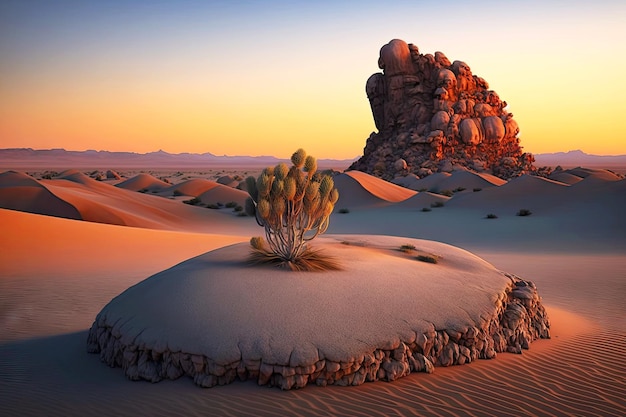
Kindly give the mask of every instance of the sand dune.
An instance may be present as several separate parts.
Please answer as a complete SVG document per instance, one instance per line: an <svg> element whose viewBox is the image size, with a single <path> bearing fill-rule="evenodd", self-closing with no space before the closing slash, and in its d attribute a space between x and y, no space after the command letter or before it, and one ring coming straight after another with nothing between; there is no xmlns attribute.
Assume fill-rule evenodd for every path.
<svg viewBox="0 0 626 417"><path fill-rule="evenodd" d="M335 205L336 208L341 209L348 209L368 207L379 207L391 204L390 202L373 194L368 190L356 179L346 173L335 175L334 180L335 186L339 192L339 199Z"/></svg>
<svg viewBox="0 0 626 417"><path fill-rule="evenodd" d="M573 174L569 172L561 171L556 171L550 174L548 178L565 184L572 185L583 180L583 178L579 176Z"/></svg>
<svg viewBox="0 0 626 417"><path fill-rule="evenodd" d="M217 184L217 186L210 189L197 196L203 203L210 204L226 204L234 202L243 207L245 203L245 201L249 196L247 192L221 184Z"/></svg>
<svg viewBox="0 0 626 417"><path fill-rule="evenodd" d="M177 194L179 193L183 195L197 197L203 193L213 188L218 186L219 184L214 181L209 180L200 178L194 178L174 185L162 190L162 194L167 195Z"/></svg>
<svg viewBox="0 0 626 417"><path fill-rule="evenodd" d="M121 188L133 191L138 191L143 190L151 192L156 191L160 191L171 186L167 183L149 174L142 173L117 184L115 185Z"/></svg>
<svg viewBox="0 0 626 417"><path fill-rule="evenodd" d="M399 203L397 203L396 207L405 208L416 209L429 208L432 206L439 204L444 204L451 198L443 195L422 191L424 192L419 192L415 195Z"/></svg>
<svg viewBox="0 0 626 417"><path fill-rule="evenodd" d="M438 184L445 179L449 178L452 174L445 172L439 172L423 178L419 178L413 175L410 175L404 178L397 178L395 181L405 187L413 190L420 191L424 190L429 191L438 191Z"/></svg>
<svg viewBox="0 0 626 417"><path fill-rule="evenodd" d="M415 192L380 179L360 171L348 171L344 174L349 176L358 182L362 187L373 195L383 200L394 203L402 201L415 195Z"/></svg>
<svg viewBox="0 0 626 417"><path fill-rule="evenodd" d="M626 181L608 171L577 169L565 172L582 179L574 183L525 177L498 186L484 187L478 192L459 192L449 198L425 192L409 195L360 175L339 174L334 178L342 198L336 207L356 208L349 213L332 215L329 233L383 234L437 240L472 251L498 268L535 282L551 317L553 339L535 342L523 355L501 354L495 361L479 361L463 367L438 368L434 375L414 374L391 383L378 382L355 387L309 387L300 391L266 390L249 381L203 391L187 380L153 384L127 381L120 369L111 369L85 351L87 331L98 311L115 296L149 276L209 250L244 241L263 232L251 218L239 218L229 211L194 207L162 197L126 190L69 171L57 179L38 181L26 175L13 172L0 173L0 205L12 210L0 209L3 237L0 241L0 415L251 415L485 415L566 415L619 416L626 415L626 369L623 364L626 353L625 286L626 254ZM144 225L138 228L51 217L65 214L87 219L115 218ZM423 213L420 208L431 199L446 199L444 207ZM521 217L514 215L521 208L531 209L532 216ZM492 210L500 217L491 221L483 217ZM49 216L19 212L37 210Z"/></svg>
<svg viewBox="0 0 626 417"><path fill-rule="evenodd" d="M72 219L82 219L81 213L71 204L63 200L52 193L38 181L26 174L9 171L0 174L0 207L8 209L17 210L26 212Z"/></svg>
<svg viewBox="0 0 626 417"><path fill-rule="evenodd" d="M214 210L182 204L181 202L149 194L139 193L94 180L79 172L71 172L63 174L55 179L38 181L26 175L8 172L2 175L3 186L0 190L0 202L2 207L28 212L68 218L80 219L92 222L137 227L159 229L201 231L227 230L232 227L236 230L246 229L253 221L249 218L236 218L230 210ZM234 189L238 196L242 192Z"/></svg>

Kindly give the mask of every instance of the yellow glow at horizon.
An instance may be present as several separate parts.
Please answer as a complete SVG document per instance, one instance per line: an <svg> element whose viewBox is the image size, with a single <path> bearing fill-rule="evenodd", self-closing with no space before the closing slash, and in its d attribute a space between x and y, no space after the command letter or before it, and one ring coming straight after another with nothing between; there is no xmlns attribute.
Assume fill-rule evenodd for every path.
<svg viewBox="0 0 626 417"><path fill-rule="evenodd" d="M377 71L376 60L380 44L365 55L352 56L339 48L324 55L326 62L307 60L304 52L277 67L263 63L260 51L245 58L251 65L213 63L184 71L168 63L145 74L141 73L146 67L138 65L138 69L103 66L99 72L89 68L80 68L71 73L61 68L41 76L36 67L0 85L0 147L66 148L74 150L95 149L146 152L162 149L170 153L188 152L236 155L272 155L286 158L299 146L320 158L350 158L360 155L368 137L375 129L364 87L368 76ZM492 44L498 53L473 49L460 56L449 52L448 58L466 60L475 75L483 77L508 105L521 129L521 144L526 152L539 153L578 149L597 154L626 154L626 142L622 126L626 85L620 74L626 70L626 57L611 53L611 44L596 47L593 51L582 51L571 44L563 50L555 51L541 47L541 40L530 42L526 49L506 49L507 39ZM610 62L601 58L613 55Z"/></svg>

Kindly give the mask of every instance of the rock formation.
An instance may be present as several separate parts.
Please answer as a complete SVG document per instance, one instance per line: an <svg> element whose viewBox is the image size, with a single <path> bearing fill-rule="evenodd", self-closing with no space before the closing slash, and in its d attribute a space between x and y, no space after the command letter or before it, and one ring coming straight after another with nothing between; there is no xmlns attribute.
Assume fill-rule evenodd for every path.
<svg viewBox="0 0 626 417"><path fill-rule="evenodd" d="M443 53L421 54L416 46L395 38L381 48L378 64L383 71L372 75L366 82L366 90L378 133L373 132L368 139L362 157L351 165L350 169L360 170L389 180L410 173L423 177L435 172L450 171L459 166L481 172L488 172L505 179L535 171L533 155L522 152L518 139L519 128L511 113L506 110L507 103L501 100L484 79L472 74L470 67L464 62L458 60L451 63Z"/></svg>

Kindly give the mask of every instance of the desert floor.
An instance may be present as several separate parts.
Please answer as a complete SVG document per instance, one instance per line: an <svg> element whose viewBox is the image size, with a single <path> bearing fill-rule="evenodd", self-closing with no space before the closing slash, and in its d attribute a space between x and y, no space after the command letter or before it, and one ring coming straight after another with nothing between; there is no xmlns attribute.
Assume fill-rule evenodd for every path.
<svg viewBox="0 0 626 417"><path fill-rule="evenodd" d="M552 321L552 339L535 341L522 355L500 354L493 360L480 360L467 365L436 369L434 374L413 374L391 383L377 382L354 387L314 386L288 391L258 386L250 381L201 390L189 378L155 383L127 381L121 369L110 368L86 351L87 332L98 312L116 295L151 275L198 255L263 233L252 218L239 215L236 206L242 204L246 193L233 187L251 169L186 172L119 172L124 178L96 181L79 171L68 171L41 180L43 172L5 172L0 174L0 221L3 229L0 244L0 415L156 415L300 415L305 416L354 415L478 415L518 416L523 415L626 416L626 215L626 180L603 170L571 170L551 180L525 176L505 183L473 173L455 172L410 185L413 191L358 173L337 175L334 179L341 196L331 219L329 234L382 234L440 241L467 249L502 270L535 282ZM528 216L515 215L523 208L533 213Z"/></svg>

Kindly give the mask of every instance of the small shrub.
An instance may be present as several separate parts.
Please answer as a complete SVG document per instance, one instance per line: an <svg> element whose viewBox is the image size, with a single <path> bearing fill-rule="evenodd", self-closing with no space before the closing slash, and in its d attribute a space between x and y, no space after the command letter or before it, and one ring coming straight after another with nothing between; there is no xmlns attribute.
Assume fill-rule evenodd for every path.
<svg viewBox="0 0 626 417"><path fill-rule="evenodd" d="M419 255L415 258L419 261L420 261L428 263L437 264L438 262L438 257L437 257L434 255Z"/></svg>
<svg viewBox="0 0 626 417"><path fill-rule="evenodd" d="M436 201L431 204L431 207L436 208L444 207L444 203L440 201Z"/></svg>
<svg viewBox="0 0 626 417"><path fill-rule="evenodd" d="M142 188L144 189L140 189L139 192L142 193L147 193L149 190L146 188Z"/></svg>
<svg viewBox="0 0 626 417"><path fill-rule="evenodd" d="M450 190L444 190L440 192L439 193L439 194L449 197L453 196L453 192Z"/></svg>
<svg viewBox="0 0 626 417"><path fill-rule="evenodd" d="M175 191L174 189L173 196L182 196L183 194L180 190L176 189Z"/></svg>
<svg viewBox="0 0 626 417"><path fill-rule="evenodd" d="M477 188L473 188L473 192L477 192L482 191L482 188L478 187Z"/></svg>
<svg viewBox="0 0 626 417"><path fill-rule="evenodd" d="M233 209L234 212L241 212L243 211L243 207L239 205L236 205Z"/></svg>
<svg viewBox="0 0 626 417"><path fill-rule="evenodd" d="M461 192L465 190L467 188L462 187L458 187L452 191L455 193L458 192Z"/></svg>
<svg viewBox="0 0 626 417"><path fill-rule="evenodd" d="M184 200L183 203L191 205L198 205L202 202L201 201L198 197L195 197L189 200Z"/></svg>
<svg viewBox="0 0 626 417"><path fill-rule="evenodd" d="M221 207L219 205L215 204L211 204L213 203L207 205L207 208L212 209L220 209Z"/></svg>
<svg viewBox="0 0 626 417"><path fill-rule="evenodd" d="M429 190L426 188L421 188L416 191L421 192L425 192Z"/></svg>
<svg viewBox="0 0 626 417"><path fill-rule="evenodd" d="M516 215L519 216L528 216L532 214L532 212L530 210L526 209L520 209L517 213Z"/></svg>
<svg viewBox="0 0 626 417"><path fill-rule="evenodd" d="M487 214L485 218L488 219L496 219L499 217L496 214L490 213L488 214Z"/></svg>
<svg viewBox="0 0 626 417"><path fill-rule="evenodd" d="M423 212L428 212L432 211L432 209L428 207L425 207L420 210Z"/></svg>
<svg viewBox="0 0 626 417"><path fill-rule="evenodd" d="M240 211L238 212L237 212L236 216L239 217L246 217L248 216L245 211Z"/></svg>
<svg viewBox="0 0 626 417"><path fill-rule="evenodd" d="M339 264L334 259L308 247L307 243L327 230L330 216L339 197L338 191L335 187L332 177L317 172L317 160L300 148L291 156L292 168L281 162L274 167L265 168L258 178L250 177L246 178L246 188L250 197L246 201L246 213L256 218L257 223L265 229L266 242L260 237L251 238L252 252L248 261L254 264L271 264L293 270L311 271L320 270L339 269Z"/></svg>
<svg viewBox="0 0 626 417"><path fill-rule="evenodd" d="M346 214L350 212L350 210L346 208L341 208L338 212L342 214Z"/></svg>
<svg viewBox="0 0 626 417"><path fill-rule="evenodd" d="M402 252L407 253L416 249L416 248L414 245L410 244L403 244L405 245L401 245L399 249Z"/></svg>
<svg viewBox="0 0 626 417"><path fill-rule="evenodd" d="M235 208L238 204L236 202L232 201L225 204L226 209L227 208Z"/></svg>

